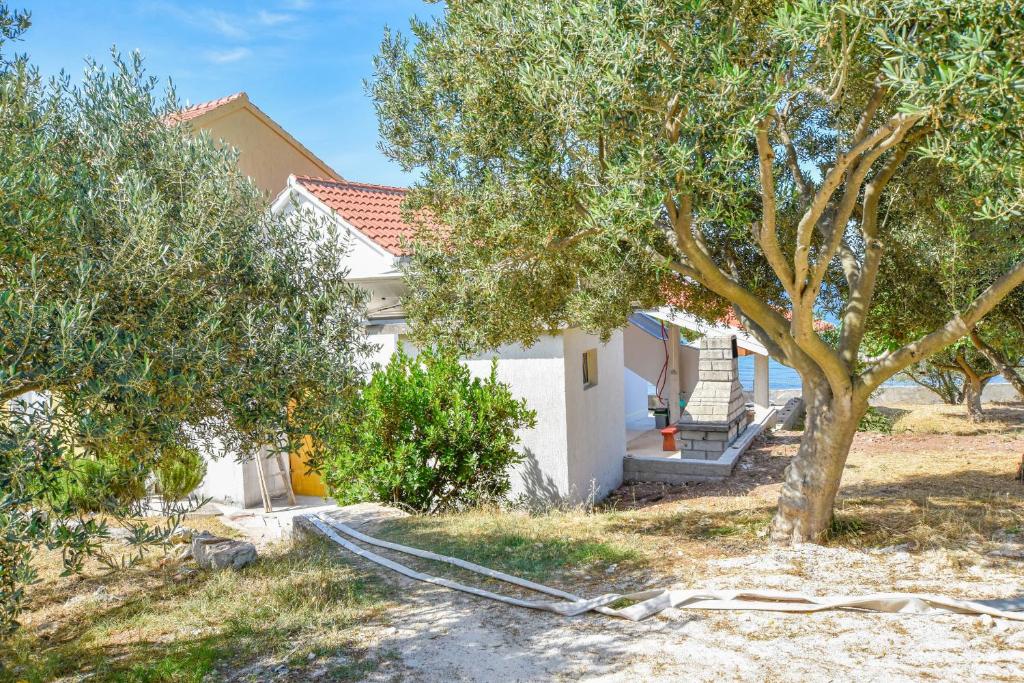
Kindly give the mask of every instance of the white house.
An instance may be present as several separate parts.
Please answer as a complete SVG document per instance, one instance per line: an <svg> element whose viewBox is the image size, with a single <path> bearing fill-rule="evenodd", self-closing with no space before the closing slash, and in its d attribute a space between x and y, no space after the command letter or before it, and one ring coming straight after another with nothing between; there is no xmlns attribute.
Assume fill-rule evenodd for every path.
<svg viewBox="0 0 1024 683"><path fill-rule="evenodd" d="M705 334L735 335L737 353L756 355L755 402L764 408L769 404L766 350L742 332L732 320L712 328L668 305L658 310L636 312L622 330L615 332L606 343L578 329L565 329L541 338L534 346L509 345L464 361L475 375L489 373L491 359L497 357L499 378L537 412L537 426L521 434L525 461L513 476L513 497L522 496L534 502L575 502L602 498L622 483L626 456L675 458L678 463L689 462L684 452L650 454L652 439L661 443L649 408L665 404L674 424L698 381L696 338ZM405 286L400 270L403 237L412 237L413 228L402 219L401 205L406 189L348 181L331 171L324 177L301 175L310 164L323 164L288 136L289 148L299 164L273 202L273 212L306 211L336 223L352 237L346 265L351 279L370 292L365 333L380 347L372 360L383 365L401 344L410 354L417 351L407 339L408 328L400 302ZM226 457L211 463L201 494L249 506L260 503L256 464ZM297 495L325 495L321 481L306 472L301 453L292 453L289 461L290 480ZM260 112L252 119L280 137L281 129ZM210 104L192 108L211 120L211 134L218 135ZM262 138L250 133L229 141L236 145ZM283 488L275 476L267 479L272 496ZM219 107L240 107L236 98Z"/></svg>
<svg viewBox="0 0 1024 683"><path fill-rule="evenodd" d="M624 407L623 336L619 331L605 345L596 337L572 328L542 338L529 349L513 344L465 361L473 373L482 376L489 372L492 357L498 360L498 377L511 386L513 392L537 412L537 426L521 435L526 461L513 478L513 497L522 495L534 500L582 500L591 496L602 497L622 482L622 458L625 451ZM400 239L412 236L412 227L402 219L401 204L407 192L402 188L299 176L293 177L273 205L274 212L307 211L336 222L352 236L348 264L351 279L369 291L367 337L380 347L374 361L384 364L400 344L410 353L417 351L405 338L408 331L400 300L405 285L398 266L404 255Z"/></svg>
<svg viewBox="0 0 1024 683"><path fill-rule="evenodd" d="M623 330L615 332L607 342L578 329L565 329L541 338L534 346L507 345L465 361L474 374L487 374L492 358L497 358L499 378L538 413L537 427L522 433L522 447L527 459L513 476L513 497L523 496L535 502L574 501L602 498L621 484L628 441L650 432L654 426L649 410L651 385L660 386L662 397L678 396L685 402L698 381L696 346L682 343L682 328L692 337L710 333L728 333L737 337L739 352L757 355L756 401L767 407L767 350L743 333L726 325L714 328L668 306L658 310L637 312ZM334 222L351 235L352 247L347 265L352 279L370 292L366 333L380 348L374 360L383 365L399 345L414 354L400 300L405 286L400 270L403 237L412 237L413 228L402 219L401 205L407 191L401 188L293 175L271 209L278 212L305 211ZM667 400L672 423L680 417L680 400Z"/></svg>

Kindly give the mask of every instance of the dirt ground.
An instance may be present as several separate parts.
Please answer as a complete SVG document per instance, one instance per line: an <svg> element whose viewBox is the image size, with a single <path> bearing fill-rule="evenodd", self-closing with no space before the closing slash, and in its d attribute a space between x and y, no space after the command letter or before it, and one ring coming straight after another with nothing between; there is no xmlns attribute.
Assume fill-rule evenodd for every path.
<svg viewBox="0 0 1024 683"><path fill-rule="evenodd" d="M638 546L659 555L620 573L617 566L552 576L549 584L589 596L647 585L720 588L768 588L823 595L896 591L940 594L965 599L1007 599L1024 610L1024 486L1012 478L1024 450L1024 434L1018 429L1024 410L1014 405L1003 412L1011 428L974 436L861 433L855 441L840 497L837 529L829 545L774 548L762 536L776 498L782 470L798 444L798 433L780 433L745 455L735 476L722 484L673 487L642 485L621 488L609 506L616 511L591 514L591 523L598 526L607 515L633 522ZM419 583L394 579L403 596L389 616L390 626L369 630L373 646L396 656L368 680L539 681L543 680L646 681L905 681L1024 681L1024 623L956 615L883 615L848 611L807 614L670 610L639 624L591 614L570 619L519 609ZM672 520L685 520L693 510L707 516L703 534L673 531ZM731 521L755 519L749 529ZM441 566L416 565L443 575ZM666 542L649 545L651 536Z"/></svg>
<svg viewBox="0 0 1024 683"><path fill-rule="evenodd" d="M95 672L105 651L119 658L133 653L132 675L65 675L58 680L290 681L327 680L410 681L865 681L1024 681L1024 623L961 615L892 615L845 611L802 614L668 610L639 624L593 614L568 618L517 608L403 578L337 549L284 563L275 559L293 551L267 548L266 561L229 584L202 576L147 601L108 598L103 607L100 631L64 621L74 596L52 609L27 614L23 647L46 649L53 672L74 669L74 657L88 651ZM718 484L624 486L597 510L579 509L538 514L484 510L434 518L411 517L369 526L372 533L411 545L434 549L590 597L646 587L779 589L817 595L915 591L971 600L1003 600L1002 607L1024 609L1024 485L1013 478L1024 451L1024 405L1000 406L1000 426L974 435L859 433L854 443L837 505L836 523L826 544L779 548L768 542L767 531L785 466L798 447L799 432L776 433L744 454L733 477ZM389 557L419 569L524 597L524 593L447 567L385 552ZM257 620L231 595L244 588L247 596L266 594ZM173 675L152 665L170 649L180 652ZM55 579L38 589L68 596L73 589ZM190 659L199 655L214 663L205 667ZM91 634L87 644L75 639L78 632ZM309 601L311 586L324 600ZM331 556L344 571L331 570ZM152 581L174 582L155 573Z"/></svg>

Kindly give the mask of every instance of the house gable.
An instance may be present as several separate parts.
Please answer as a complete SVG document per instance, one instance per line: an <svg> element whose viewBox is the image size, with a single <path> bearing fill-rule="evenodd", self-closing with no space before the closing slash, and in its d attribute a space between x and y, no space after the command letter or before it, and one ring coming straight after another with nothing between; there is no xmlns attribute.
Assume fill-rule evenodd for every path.
<svg viewBox="0 0 1024 683"><path fill-rule="evenodd" d="M243 91L230 96L184 109L171 117L173 121L186 124L196 131L207 131L214 139L228 144L239 151L239 169L253 180L257 186L272 198L285 188L290 175L309 175L340 180L341 176L252 103Z"/></svg>
<svg viewBox="0 0 1024 683"><path fill-rule="evenodd" d="M288 180L288 186L272 204L272 211L286 215L294 211L310 211L315 215L335 222L351 237L350 250L346 257L345 266L349 271L349 279L356 280L396 277L400 275L398 268L399 257L389 252L311 192L293 177Z"/></svg>

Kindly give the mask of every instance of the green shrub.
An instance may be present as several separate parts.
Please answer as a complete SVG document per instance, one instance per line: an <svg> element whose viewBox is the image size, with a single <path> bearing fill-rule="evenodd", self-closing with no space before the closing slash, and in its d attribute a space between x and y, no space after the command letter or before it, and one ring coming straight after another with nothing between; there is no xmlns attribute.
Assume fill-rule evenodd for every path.
<svg viewBox="0 0 1024 683"><path fill-rule="evenodd" d="M357 400L354 420L339 433L327 449L320 467L331 495L342 504L369 500L397 504L418 512L436 513L500 499L506 495L510 486L509 469L523 458L516 450L518 429L535 425L535 412L513 397L507 386L497 381L495 361L487 379L474 379L453 352L429 350L412 359L399 350L385 367L376 372Z"/></svg>
<svg viewBox="0 0 1024 683"><path fill-rule="evenodd" d="M869 407L867 411L858 424L858 431L875 432L883 433L887 434L892 433L894 421L891 416L873 407Z"/></svg>
<svg viewBox="0 0 1024 683"><path fill-rule="evenodd" d="M97 454L78 457L69 461L67 468L59 480L57 489L54 494L54 500L57 505L67 504L78 513L95 512L110 512L132 505L147 496L146 481L149 473L148 469L123 457L118 447Z"/></svg>
<svg viewBox="0 0 1024 683"><path fill-rule="evenodd" d="M207 471L206 463L198 451L179 445L174 445L161 450L160 459L155 471L156 475L156 491L167 501L173 502L185 499L202 483Z"/></svg>

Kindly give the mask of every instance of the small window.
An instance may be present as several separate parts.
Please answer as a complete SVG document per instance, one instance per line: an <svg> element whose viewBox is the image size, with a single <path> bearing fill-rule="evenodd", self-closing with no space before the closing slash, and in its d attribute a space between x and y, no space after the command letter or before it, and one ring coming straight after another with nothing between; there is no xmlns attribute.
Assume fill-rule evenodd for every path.
<svg viewBox="0 0 1024 683"><path fill-rule="evenodd" d="M731 344L732 356L735 359L739 357L739 351L738 346L737 339L734 335L731 340Z"/></svg>
<svg viewBox="0 0 1024 683"><path fill-rule="evenodd" d="M597 385L598 381L597 354L596 349L592 349L583 353L582 359L583 386L585 390Z"/></svg>

